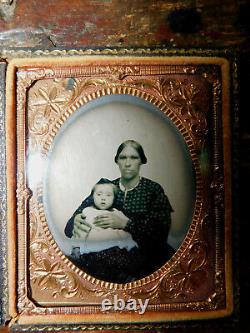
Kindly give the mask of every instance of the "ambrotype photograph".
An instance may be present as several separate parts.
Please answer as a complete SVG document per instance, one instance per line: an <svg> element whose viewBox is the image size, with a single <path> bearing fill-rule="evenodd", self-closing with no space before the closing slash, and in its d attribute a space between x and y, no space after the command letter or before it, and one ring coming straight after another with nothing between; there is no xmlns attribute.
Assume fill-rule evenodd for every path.
<svg viewBox="0 0 250 333"><path fill-rule="evenodd" d="M8 65L6 87L6 134L8 221L8 255L15 253L18 260L8 261L8 313L11 318L17 318L18 325L61 325L62 317L64 323L93 324L126 323L129 314L133 323L144 323L171 320L202 319L227 316L232 310L231 249L230 153L227 148L230 143L229 86L229 64L226 59L209 57L135 57L91 56L60 58L55 56L51 58L12 59ZM117 313L113 303L118 299L123 301L124 309ZM103 309L103 302L112 306Z"/></svg>
<svg viewBox="0 0 250 333"><path fill-rule="evenodd" d="M187 146L174 124L158 109L147 102L133 96L117 95L99 98L78 110L65 123L56 136L48 157L44 184L45 214L53 236L64 254L78 267L87 273L99 279L112 282L123 283L134 281L151 274L167 262L177 250L184 238L192 219L195 196L195 178L191 159Z"/></svg>

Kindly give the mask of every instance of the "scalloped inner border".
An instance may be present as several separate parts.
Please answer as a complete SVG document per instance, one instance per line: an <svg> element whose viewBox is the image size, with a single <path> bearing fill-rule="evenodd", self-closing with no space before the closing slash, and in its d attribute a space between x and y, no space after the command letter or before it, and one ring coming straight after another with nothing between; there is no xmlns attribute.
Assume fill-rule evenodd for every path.
<svg viewBox="0 0 250 333"><path fill-rule="evenodd" d="M55 137L61 127L74 112L82 106L91 101L103 96L118 94L128 94L143 99L156 107L162 112L167 115L177 128L184 139L189 151L195 171L196 193L195 207L192 222L187 233L181 245L171 259L155 272L150 275L138 280L129 283L123 284L114 283L100 280L86 273L77 267L66 257L58 246L53 236L50 231L46 218L43 204L39 204L39 218L42 224L46 237L58 256L62 259L62 261L80 277L95 284L108 289L128 290L136 287L140 287L159 278L175 265L184 254L191 243L201 216L202 206L202 179L199 161L196 155L194 145L192 139L183 125L181 120L173 111L168 108L166 104L150 94L131 87L117 86L119 87L108 88L104 88L83 97L80 96L69 108L65 110L58 120L55 123L47 139L42 148L42 153L47 155Z"/></svg>

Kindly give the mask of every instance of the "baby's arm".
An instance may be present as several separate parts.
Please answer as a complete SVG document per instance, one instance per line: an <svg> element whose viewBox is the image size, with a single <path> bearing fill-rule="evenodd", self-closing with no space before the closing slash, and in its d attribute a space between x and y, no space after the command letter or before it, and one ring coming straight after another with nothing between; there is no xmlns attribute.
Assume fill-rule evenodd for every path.
<svg viewBox="0 0 250 333"><path fill-rule="evenodd" d="M72 239L86 240L86 239L88 236L89 231L91 230L92 226L88 221L87 216L88 207L84 209L83 209L81 213L77 214L79 215L79 219L75 221L75 226L77 226L82 229L84 226L84 229L83 230L79 230L81 231L80 236L79 233L76 237L73 233ZM76 216L77 218L77 215ZM83 231L85 232L82 232Z"/></svg>
<svg viewBox="0 0 250 333"><path fill-rule="evenodd" d="M94 220L94 216L93 214L92 207L87 207L82 210L82 218L84 218L84 224L90 227L91 228L95 228L95 225L93 224Z"/></svg>

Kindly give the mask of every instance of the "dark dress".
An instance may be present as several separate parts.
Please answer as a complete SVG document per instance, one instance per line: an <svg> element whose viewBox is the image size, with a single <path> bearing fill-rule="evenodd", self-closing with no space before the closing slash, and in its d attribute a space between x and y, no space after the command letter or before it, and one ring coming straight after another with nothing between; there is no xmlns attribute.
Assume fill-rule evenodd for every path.
<svg viewBox="0 0 250 333"><path fill-rule="evenodd" d="M93 253L83 254L75 264L91 275L103 280L120 283L127 282L147 276L159 268L173 255L174 251L167 243L167 239L171 222L171 212L173 211L168 199L160 185L153 181L142 177L138 185L132 190L125 192L119 189L114 206L125 214L129 219L125 231L129 232L137 243L138 247L129 251L117 247ZM65 236L72 237L74 218L77 214L81 213L83 208L93 204L91 196L84 200L68 222L65 229ZM112 182L119 187L119 178Z"/></svg>

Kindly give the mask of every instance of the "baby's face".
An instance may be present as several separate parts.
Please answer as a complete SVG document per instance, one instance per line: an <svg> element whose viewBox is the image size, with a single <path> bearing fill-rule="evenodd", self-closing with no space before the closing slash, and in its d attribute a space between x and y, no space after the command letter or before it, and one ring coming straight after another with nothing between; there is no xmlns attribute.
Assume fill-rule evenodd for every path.
<svg viewBox="0 0 250 333"><path fill-rule="evenodd" d="M108 209L112 206L114 199L114 193L113 186L109 184L99 184L97 185L96 186L93 195L94 203L96 207L102 210L104 210Z"/></svg>

